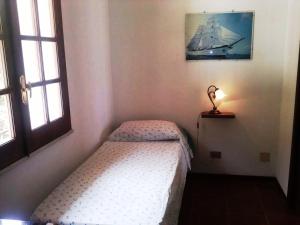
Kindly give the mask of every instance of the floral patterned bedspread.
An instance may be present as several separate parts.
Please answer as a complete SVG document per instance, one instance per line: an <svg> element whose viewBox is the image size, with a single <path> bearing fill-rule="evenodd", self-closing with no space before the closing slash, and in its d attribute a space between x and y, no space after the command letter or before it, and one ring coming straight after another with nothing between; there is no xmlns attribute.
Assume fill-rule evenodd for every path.
<svg viewBox="0 0 300 225"><path fill-rule="evenodd" d="M168 204L171 202L169 198L174 198L174 193L181 193L183 190L174 190L177 186L183 189L187 167L184 150L179 141L158 141L154 142L106 142L85 162L49 195L39 206L32 215L32 219L45 222L50 220L56 223L72 223L116 225L151 225L166 224L165 218L166 211L170 211ZM181 196L176 196L176 202L181 201ZM176 180L177 173L181 174L181 178ZM174 182L180 183L175 185Z"/></svg>

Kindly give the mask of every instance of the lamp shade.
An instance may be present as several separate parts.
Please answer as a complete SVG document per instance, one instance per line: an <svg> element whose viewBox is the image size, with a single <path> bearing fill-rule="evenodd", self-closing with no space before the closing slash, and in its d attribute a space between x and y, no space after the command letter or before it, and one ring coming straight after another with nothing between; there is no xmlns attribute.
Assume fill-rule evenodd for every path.
<svg viewBox="0 0 300 225"><path fill-rule="evenodd" d="M226 96L224 92L220 89L217 89L215 93L215 98L216 100L220 100L224 98Z"/></svg>

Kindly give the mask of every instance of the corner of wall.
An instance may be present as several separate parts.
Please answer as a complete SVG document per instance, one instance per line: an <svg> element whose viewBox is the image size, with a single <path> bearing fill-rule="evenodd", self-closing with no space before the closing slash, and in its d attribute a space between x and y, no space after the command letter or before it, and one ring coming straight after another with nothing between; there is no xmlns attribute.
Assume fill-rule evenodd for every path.
<svg viewBox="0 0 300 225"><path fill-rule="evenodd" d="M276 176L285 194L287 195L288 187L289 173L291 150L292 139L293 121L294 112L295 94L297 75L298 59L299 43L300 31L300 17L299 15L300 5L299 1L289 0L287 24L285 45L284 62L284 67L282 83L281 99L280 122L278 144L277 158L276 171Z"/></svg>

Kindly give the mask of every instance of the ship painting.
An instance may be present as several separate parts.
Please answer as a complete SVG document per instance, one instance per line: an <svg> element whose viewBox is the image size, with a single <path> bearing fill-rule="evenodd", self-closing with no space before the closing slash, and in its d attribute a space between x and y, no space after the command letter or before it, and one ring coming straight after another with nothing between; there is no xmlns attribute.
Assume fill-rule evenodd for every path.
<svg viewBox="0 0 300 225"><path fill-rule="evenodd" d="M186 19L186 59L189 60L214 59L251 59L252 50L253 16L253 12L245 12L241 13L234 12L230 13L219 13L209 14L205 13L199 14L187 14Z"/></svg>

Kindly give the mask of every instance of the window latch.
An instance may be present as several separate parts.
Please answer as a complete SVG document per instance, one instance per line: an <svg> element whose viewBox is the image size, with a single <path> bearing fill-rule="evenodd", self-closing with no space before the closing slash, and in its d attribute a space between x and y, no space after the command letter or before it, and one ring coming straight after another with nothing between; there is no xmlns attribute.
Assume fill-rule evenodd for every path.
<svg viewBox="0 0 300 225"><path fill-rule="evenodd" d="M29 91L29 96L31 99L32 95L31 84L29 81L27 84L25 75L21 75L19 80L21 88L21 93L22 103L26 105L28 104L28 93Z"/></svg>

